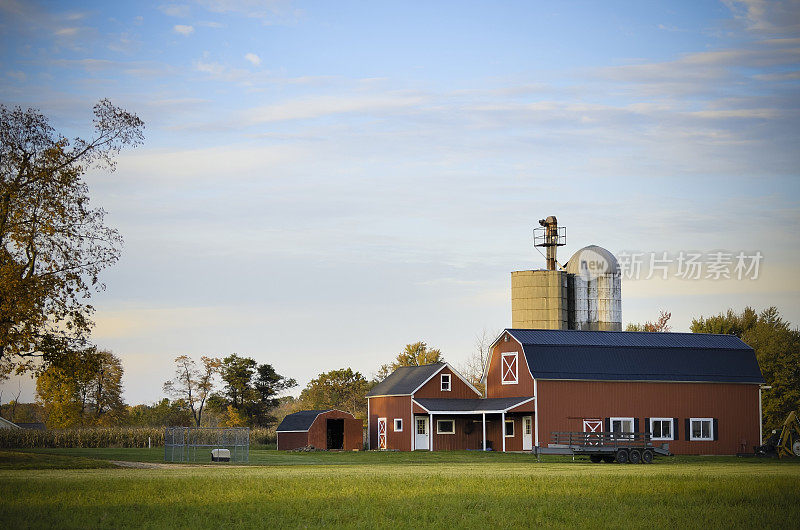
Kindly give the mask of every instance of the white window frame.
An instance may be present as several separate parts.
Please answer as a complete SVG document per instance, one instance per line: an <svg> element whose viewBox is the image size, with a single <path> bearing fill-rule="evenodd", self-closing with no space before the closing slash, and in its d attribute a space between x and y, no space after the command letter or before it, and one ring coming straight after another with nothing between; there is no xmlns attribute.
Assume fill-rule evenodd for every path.
<svg viewBox="0 0 800 530"><path fill-rule="evenodd" d="M455 435L455 419L436 419L437 434L442 434ZM441 429L441 422L451 422L452 426L452 431L445 431Z"/></svg>
<svg viewBox="0 0 800 530"><path fill-rule="evenodd" d="M690 418L689 425L689 437L690 441L714 441L714 423L713 418ZM698 422L709 422L709 437L694 437L693 423L697 421ZM701 431L702 433L702 426Z"/></svg>
<svg viewBox="0 0 800 530"><path fill-rule="evenodd" d="M675 432L675 425L674 418L650 418L650 428L651 440L658 441L665 441L674 440ZM657 438L654 434L654 427L653 429L654 422L669 422L670 426L670 436L666 437L662 436Z"/></svg>
<svg viewBox="0 0 800 530"><path fill-rule="evenodd" d="M515 423L513 419L506 419L505 421L504 432L504 436L507 438L511 438L515 437L515 427L514 423ZM506 427L510 424L511 424L511 434L508 434L507 429Z"/></svg>
<svg viewBox="0 0 800 530"><path fill-rule="evenodd" d="M401 418L394 418L393 423L393 431L396 432L403 432L403 419Z"/></svg>
<svg viewBox="0 0 800 530"><path fill-rule="evenodd" d="M501 384L505 385L512 384L518 384L519 364L519 359L518 352L503 352L501 358ZM505 359L508 357L514 357L514 377L513 381L511 380L506 380L506 372L511 370L506 370L506 363Z"/></svg>
<svg viewBox="0 0 800 530"><path fill-rule="evenodd" d="M609 426L612 433L616 434L618 433L626 436L617 436L620 438L632 438L634 432L635 426L635 419L632 417L610 417L609 420ZM614 421L630 421L631 428L631 432L621 431L614 431Z"/></svg>
<svg viewBox="0 0 800 530"><path fill-rule="evenodd" d="M440 390L443 391L448 391L448 392L452 390L452 377L450 373L441 374L440 383Z"/></svg>

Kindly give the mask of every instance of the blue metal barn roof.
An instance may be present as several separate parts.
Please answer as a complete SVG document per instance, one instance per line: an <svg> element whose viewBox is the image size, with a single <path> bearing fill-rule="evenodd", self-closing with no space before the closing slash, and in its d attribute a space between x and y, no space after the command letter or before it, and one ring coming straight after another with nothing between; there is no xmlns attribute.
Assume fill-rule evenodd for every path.
<svg viewBox="0 0 800 530"><path fill-rule="evenodd" d="M507 329L508 333L521 343L531 372L536 379L657 381L764 383L753 349L735 336L709 334L551 330Z"/></svg>
<svg viewBox="0 0 800 530"><path fill-rule="evenodd" d="M335 409L325 409L323 410L306 410L287 415L276 429L276 432L297 431L308 431L318 415Z"/></svg>

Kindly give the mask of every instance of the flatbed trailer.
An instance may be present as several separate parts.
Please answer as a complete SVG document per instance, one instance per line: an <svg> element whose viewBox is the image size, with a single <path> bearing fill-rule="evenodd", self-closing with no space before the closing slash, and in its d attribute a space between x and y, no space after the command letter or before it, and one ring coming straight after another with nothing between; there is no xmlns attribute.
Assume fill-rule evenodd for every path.
<svg viewBox="0 0 800 530"><path fill-rule="evenodd" d="M593 463L605 462L610 463L616 461L620 463L652 463L655 454L670 456L669 444L665 443L657 446L652 442L650 433L589 432L588 432L552 432L552 442L546 447L534 447L534 453L538 455L543 454L570 455L588 455Z"/></svg>

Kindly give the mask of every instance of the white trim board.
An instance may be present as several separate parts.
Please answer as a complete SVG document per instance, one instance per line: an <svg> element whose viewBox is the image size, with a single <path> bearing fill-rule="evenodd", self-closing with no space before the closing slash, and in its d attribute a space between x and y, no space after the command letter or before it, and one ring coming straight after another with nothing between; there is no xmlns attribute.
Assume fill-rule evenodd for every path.
<svg viewBox="0 0 800 530"><path fill-rule="evenodd" d="M482 395L469 381L447 362L444 362L442 366L424 381L420 385L414 389L410 395L412 396L443 370L446 367L450 369L452 373L456 375L460 379L472 390L473 390L478 397L482 397ZM375 395L370 397L376 397ZM452 380L451 383L452 386Z"/></svg>
<svg viewBox="0 0 800 530"><path fill-rule="evenodd" d="M535 400L535 397L530 397L513 405L503 409L482 410L462 411L439 411L435 410L431 411L412 398L412 402L417 405L429 414L447 415L450 414L458 415L473 414L493 414L510 412L510 410ZM530 414L530 412L518 412L521 414ZM513 414L517 414L517 412L512 412Z"/></svg>

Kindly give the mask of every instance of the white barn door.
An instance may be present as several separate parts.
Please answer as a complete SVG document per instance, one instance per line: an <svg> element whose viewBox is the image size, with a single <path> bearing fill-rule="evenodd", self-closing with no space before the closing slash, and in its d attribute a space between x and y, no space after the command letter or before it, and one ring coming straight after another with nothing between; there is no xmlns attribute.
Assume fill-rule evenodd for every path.
<svg viewBox="0 0 800 530"><path fill-rule="evenodd" d="M532 450L533 444L532 416L524 416L522 419L522 433L523 451L528 451Z"/></svg>
<svg viewBox="0 0 800 530"><path fill-rule="evenodd" d="M387 430L386 426L387 420L386 418L378 418L377 427L378 449L383 450L387 449Z"/></svg>
<svg viewBox="0 0 800 530"><path fill-rule="evenodd" d="M415 416L415 435L414 442L415 440L414 448L428 450L429 448L429 420L428 416Z"/></svg>

